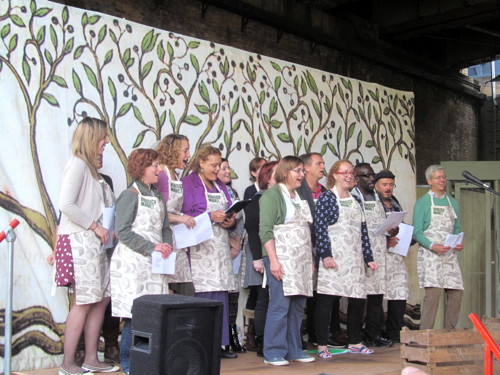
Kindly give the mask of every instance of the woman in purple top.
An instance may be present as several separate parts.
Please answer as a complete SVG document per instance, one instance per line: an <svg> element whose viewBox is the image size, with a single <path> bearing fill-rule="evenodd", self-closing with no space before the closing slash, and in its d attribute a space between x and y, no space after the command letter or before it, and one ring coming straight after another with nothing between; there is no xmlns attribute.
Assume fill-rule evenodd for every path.
<svg viewBox="0 0 500 375"><path fill-rule="evenodd" d="M228 229L234 227L236 222L234 214L228 217L224 211L233 203L224 183L217 178L222 160L220 150L211 146L205 146L200 149L190 166L192 172L182 180L184 196L182 210L183 214L195 217L205 212L209 214L212 224L214 237L190 248L192 275L195 291L195 296L221 301L224 305L222 331L222 346L229 346L229 325L228 302L228 291L235 290L235 283L231 262ZM235 358L237 354L222 350L222 358Z"/></svg>

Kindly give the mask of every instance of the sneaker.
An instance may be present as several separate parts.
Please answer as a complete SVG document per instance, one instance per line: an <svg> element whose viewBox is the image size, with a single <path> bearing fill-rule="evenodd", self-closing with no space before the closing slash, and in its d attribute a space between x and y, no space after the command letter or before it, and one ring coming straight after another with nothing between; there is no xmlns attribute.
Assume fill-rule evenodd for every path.
<svg viewBox="0 0 500 375"><path fill-rule="evenodd" d="M264 364L267 364L275 366L284 366L289 365L289 361L281 357L275 357L277 358L272 358L268 360L266 359L264 359Z"/></svg>
<svg viewBox="0 0 500 375"><path fill-rule="evenodd" d="M357 347L353 345L349 345L348 348L348 353L355 354L367 354L365 355L371 354L374 352L373 350L368 348L364 345L360 346L362 347Z"/></svg>
<svg viewBox="0 0 500 375"><path fill-rule="evenodd" d="M305 353L301 353L303 354L297 358L290 360L293 362L300 362L305 363L314 362L315 360L315 358L311 356L305 354Z"/></svg>
<svg viewBox="0 0 500 375"><path fill-rule="evenodd" d="M369 347L374 347L387 348L393 346L393 341L380 336L372 340L367 340L365 341L365 345Z"/></svg>

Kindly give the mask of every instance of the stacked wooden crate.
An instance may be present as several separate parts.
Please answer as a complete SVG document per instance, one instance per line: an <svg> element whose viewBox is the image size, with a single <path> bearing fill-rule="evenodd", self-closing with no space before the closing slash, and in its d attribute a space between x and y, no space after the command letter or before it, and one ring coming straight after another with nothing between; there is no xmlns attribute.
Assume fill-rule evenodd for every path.
<svg viewBox="0 0 500 375"><path fill-rule="evenodd" d="M431 375L452 375L473 374L475 375L483 373L484 346L484 341L478 332L472 329L459 329L455 330L403 330L401 333L401 355L403 368L407 366L417 367ZM490 322L487 326L494 339L500 343L500 320L488 318Z"/></svg>

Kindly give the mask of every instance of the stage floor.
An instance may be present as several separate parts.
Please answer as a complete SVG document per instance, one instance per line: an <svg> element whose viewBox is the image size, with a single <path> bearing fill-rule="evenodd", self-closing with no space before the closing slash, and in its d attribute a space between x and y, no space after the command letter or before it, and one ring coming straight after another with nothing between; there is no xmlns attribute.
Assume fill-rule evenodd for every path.
<svg viewBox="0 0 500 375"><path fill-rule="evenodd" d="M223 359L221 362L221 374L226 375L248 375L252 374L265 375L269 375L284 374L291 375L295 374L299 375L357 375L361 374L366 375L399 375L401 371L401 365L399 344L395 344L392 348L376 349L374 354L370 355L348 354L337 355L328 360L322 360L318 358L315 362L306 364L300 363L293 363L289 366L277 367L265 365L262 358L256 356L255 352L241 353L237 359ZM46 369L48 370L27 371L23 372L28 375L58 375L58 369Z"/></svg>

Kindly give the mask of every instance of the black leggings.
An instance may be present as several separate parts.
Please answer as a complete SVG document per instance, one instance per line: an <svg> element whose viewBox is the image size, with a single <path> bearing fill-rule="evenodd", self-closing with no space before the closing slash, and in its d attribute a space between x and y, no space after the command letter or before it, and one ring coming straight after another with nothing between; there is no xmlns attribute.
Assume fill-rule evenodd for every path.
<svg viewBox="0 0 500 375"><path fill-rule="evenodd" d="M316 335L318 346L326 346L328 342L329 332L329 327L332 311L334 304L338 304L341 296L327 295L317 293L316 314ZM364 309L366 299L356 298L348 298L347 325L348 344L357 344L362 342L362 329Z"/></svg>

